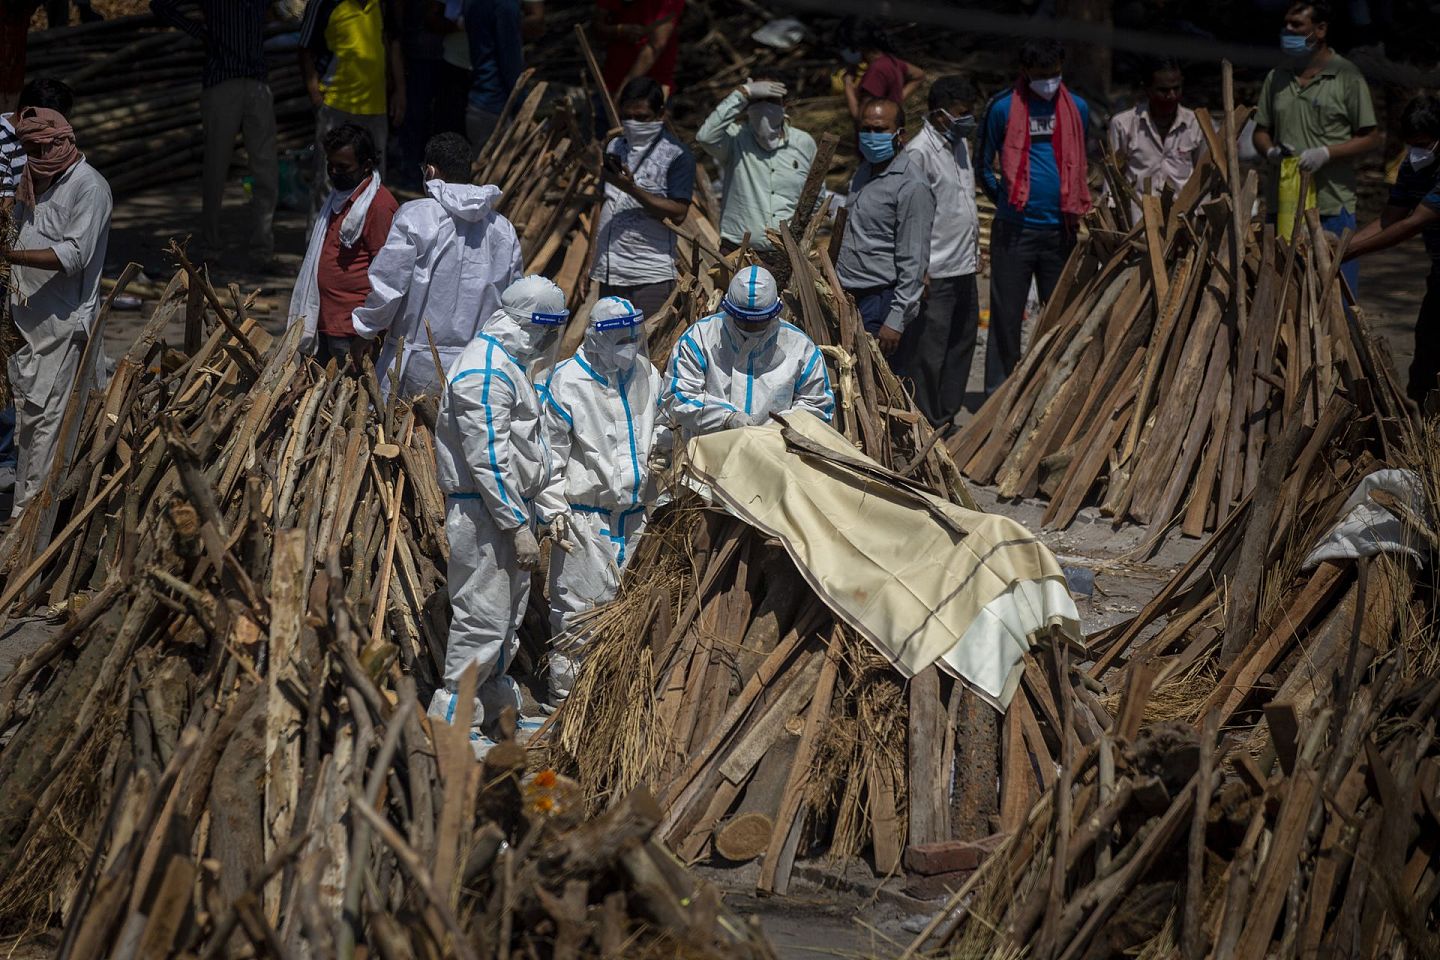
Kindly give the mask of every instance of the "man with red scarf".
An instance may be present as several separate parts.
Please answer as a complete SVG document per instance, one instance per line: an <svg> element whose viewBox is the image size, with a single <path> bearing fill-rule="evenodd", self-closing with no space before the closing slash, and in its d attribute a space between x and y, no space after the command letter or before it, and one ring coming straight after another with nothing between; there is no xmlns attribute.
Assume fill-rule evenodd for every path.
<svg viewBox="0 0 1440 960"><path fill-rule="evenodd" d="M981 126L981 186L998 208L991 238L990 320L985 375L986 395L994 392L1019 362L1024 311L1033 278L1042 302L1050 297L1075 241L1079 218L1090 210L1091 199L1086 180L1086 133L1089 117L1087 103L1067 89L1062 80L1063 47L1055 40L1027 40L1019 50L1020 73L1015 85L992 98Z"/></svg>
<svg viewBox="0 0 1440 960"><path fill-rule="evenodd" d="M12 265L10 294L13 319L26 344L7 360L17 410L16 435L19 458L12 516L17 516L49 475L63 414L79 372L79 367L99 302L99 283L106 253L112 207L110 186L77 149L73 130L63 115L51 109L28 107L20 111L14 126L28 158L17 191L15 214L19 232L13 246L0 247L0 255Z"/></svg>

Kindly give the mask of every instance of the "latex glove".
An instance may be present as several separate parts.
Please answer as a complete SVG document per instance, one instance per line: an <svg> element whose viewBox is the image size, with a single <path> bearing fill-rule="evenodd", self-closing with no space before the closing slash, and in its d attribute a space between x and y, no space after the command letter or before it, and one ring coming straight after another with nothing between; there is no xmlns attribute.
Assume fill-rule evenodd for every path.
<svg viewBox="0 0 1440 960"><path fill-rule="evenodd" d="M1265 156L1267 160L1273 163L1277 163L1290 153L1287 148L1279 144L1274 144L1266 151Z"/></svg>
<svg viewBox="0 0 1440 960"><path fill-rule="evenodd" d="M1319 146L1306 149L1299 154L1299 165L1302 172L1314 173L1326 164L1330 158L1329 147Z"/></svg>
<svg viewBox="0 0 1440 960"><path fill-rule="evenodd" d="M768 412L761 412L748 415L750 425L757 426L767 425L770 421L770 416Z"/></svg>
<svg viewBox="0 0 1440 960"><path fill-rule="evenodd" d="M540 553L539 546L534 534L528 525L522 525L513 532L513 543L516 556L516 564L522 571L531 572L538 570L540 565Z"/></svg>
<svg viewBox="0 0 1440 960"><path fill-rule="evenodd" d="M724 429L738 429L752 425L750 415L739 410L728 415L724 422Z"/></svg>
<svg viewBox="0 0 1440 960"><path fill-rule="evenodd" d="M667 472L672 467L672 459L668 450L652 449L647 461L646 469L649 474L658 476Z"/></svg>
<svg viewBox="0 0 1440 960"><path fill-rule="evenodd" d="M552 519L548 527L547 535L554 545L567 554L573 553L574 545L571 535L573 524L571 515L567 513L560 513Z"/></svg>
<svg viewBox="0 0 1440 960"><path fill-rule="evenodd" d="M741 89L748 100L760 100L783 99L788 91L784 83L771 80L747 80Z"/></svg>

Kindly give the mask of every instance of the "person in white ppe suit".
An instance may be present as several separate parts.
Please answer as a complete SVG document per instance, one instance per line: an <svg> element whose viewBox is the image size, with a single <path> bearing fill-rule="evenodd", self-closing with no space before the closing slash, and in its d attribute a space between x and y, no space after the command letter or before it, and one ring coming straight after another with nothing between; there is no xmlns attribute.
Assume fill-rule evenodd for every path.
<svg viewBox="0 0 1440 960"><path fill-rule="evenodd" d="M647 466L657 433L661 378L646 354L642 312L625 298L602 297L592 309L583 344L574 356L558 364L543 391L545 433L556 469L537 506L554 542L570 545L551 552L549 574L552 631L557 640L550 655L550 700L556 705L572 690L584 640L570 634L577 616L615 597L623 568L645 524L649 489Z"/></svg>
<svg viewBox="0 0 1440 960"><path fill-rule="evenodd" d="M383 247L368 268L371 288L363 306L353 311L352 322L356 335L368 339L387 336L377 366L386 395L395 386L402 397L439 394L446 370L473 339L478 328L499 307L501 291L522 274L521 247L513 225L494 209L502 194L498 187L472 185L469 141L454 132L434 136L426 146L423 172L427 196L400 206ZM432 336L441 369L431 353Z"/></svg>
<svg viewBox="0 0 1440 960"><path fill-rule="evenodd" d="M494 743L489 737L505 706L520 707L519 689L506 673L518 646L518 631L528 599L531 572L539 568L540 557L531 503L549 481L550 457L542 430L540 400L528 372L558 339L568 317L563 291L545 277L527 276L510 285L501 295L501 305L447 371L447 386L441 398L436 433L438 482L447 499L446 532L451 554L447 574L452 616L446 649L443 686L431 698L428 714L449 723L455 721L458 681L471 662L478 666L478 686L470 737L478 755Z"/></svg>
<svg viewBox="0 0 1440 960"><path fill-rule="evenodd" d="M697 321L679 338L670 358L663 402L668 418L688 437L768 422L770 414L804 410L828 422L834 415L834 397L822 355L812 340L797 327L778 318L783 307L773 275L762 267L748 266L737 272L721 302L721 312Z"/></svg>

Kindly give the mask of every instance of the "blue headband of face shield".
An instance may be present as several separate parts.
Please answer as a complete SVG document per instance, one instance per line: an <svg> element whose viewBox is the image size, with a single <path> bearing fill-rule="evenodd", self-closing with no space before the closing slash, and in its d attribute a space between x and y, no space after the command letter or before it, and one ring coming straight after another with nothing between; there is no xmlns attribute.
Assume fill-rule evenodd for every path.
<svg viewBox="0 0 1440 960"><path fill-rule="evenodd" d="M722 298L721 305L724 310L737 320L744 322L754 323L768 320L778 315L783 308L783 304L778 300L772 305L762 308L747 308L736 304L728 295Z"/></svg>
<svg viewBox="0 0 1440 960"><path fill-rule="evenodd" d="M606 331L636 327L643 323L644 313L627 302L622 301L632 312L618 316L594 321L594 329L598 331Z"/></svg>
<svg viewBox="0 0 1440 960"><path fill-rule="evenodd" d="M557 326L564 325L567 321L570 315L569 311L565 310L558 313L554 313L532 312L530 316L531 322L538 325L551 326Z"/></svg>

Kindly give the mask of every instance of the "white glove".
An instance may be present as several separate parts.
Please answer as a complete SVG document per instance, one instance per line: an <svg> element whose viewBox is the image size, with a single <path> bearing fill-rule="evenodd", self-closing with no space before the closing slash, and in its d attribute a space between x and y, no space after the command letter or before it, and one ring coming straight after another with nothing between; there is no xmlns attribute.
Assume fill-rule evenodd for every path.
<svg viewBox="0 0 1440 960"><path fill-rule="evenodd" d="M771 80L747 80L741 89L748 100L760 100L783 99L788 91L784 83Z"/></svg>
<svg viewBox="0 0 1440 960"><path fill-rule="evenodd" d="M729 430L743 428L751 425L751 420L749 415L739 410L728 415L724 422L724 429Z"/></svg>
<svg viewBox="0 0 1440 960"><path fill-rule="evenodd" d="M531 572L539 569L540 563L540 554L538 542L528 525L522 525L513 532L513 543L516 556L516 564L522 571Z"/></svg>
<svg viewBox="0 0 1440 960"><path fill-rule="evenodd" d="M1330 158L1329 148L1325 146L1319 146L1306 149L1299 154L1299 165L1302 172L1314 173L1326 164Z"/></svg>
<svg viewBox="0 0 1440 960"><path fill-rule="evenodd" d="M750 425L759 426L768 424L770 421L770 416L768 412L761 412L748 415Z"/></svg>
<svg viewBox="0 0 1440 960"><path fill-rule="evenodd" d="M1280 144L1275 144L1268 149L1265 154L1266 159L1271 162L1279 162L1286 154L1286 148Z"/></svg>
<svg viewBox="0 0 1440 960"><path fill-rule="evenodd" d="M549 525L550 538L558 543L569 539L569 535L571 528L571 516L567 513L560 513L553 518Z"/></svg>

